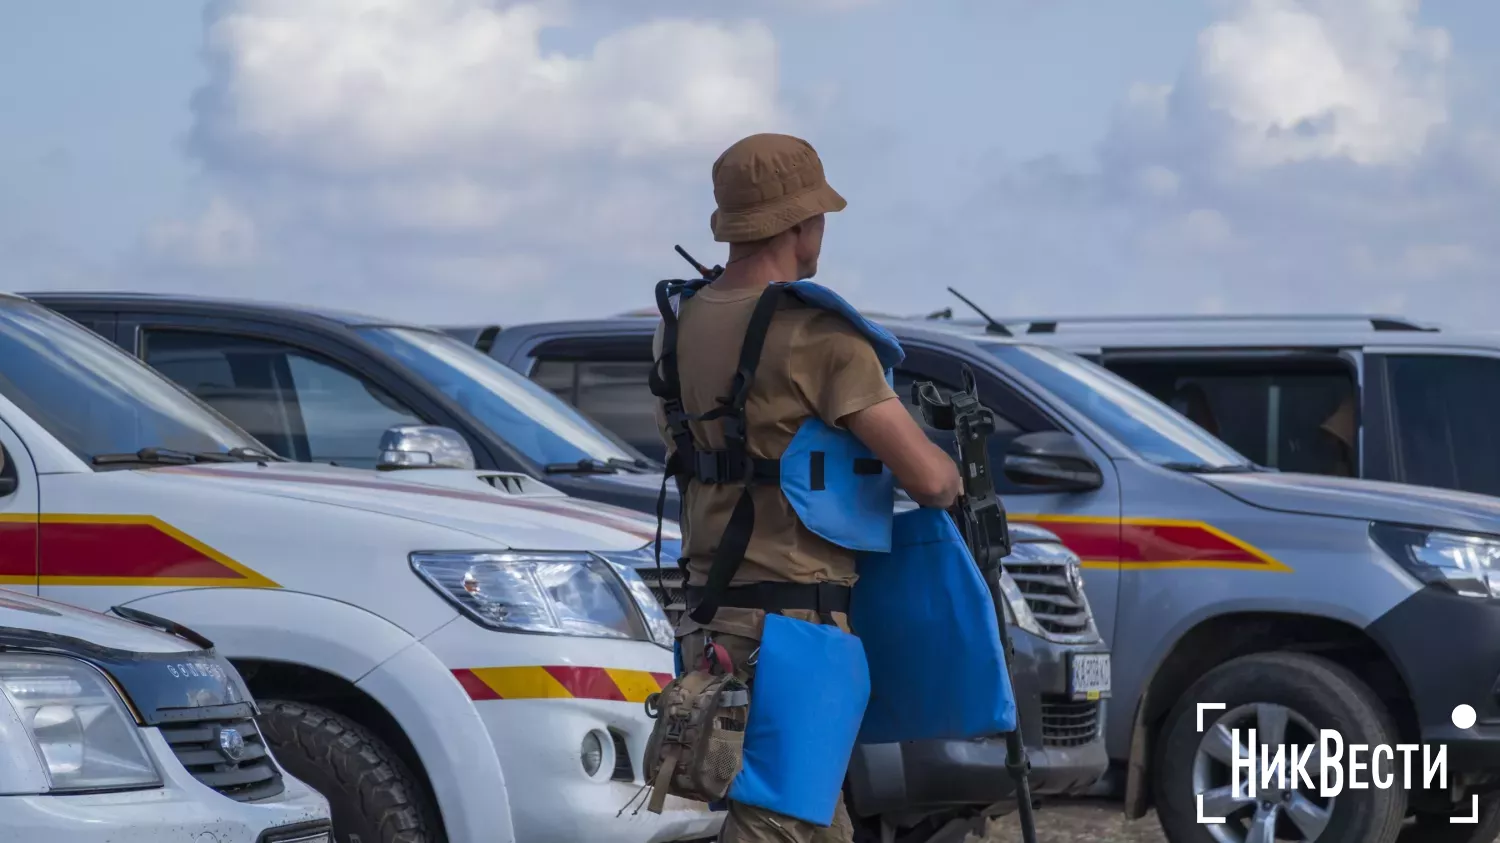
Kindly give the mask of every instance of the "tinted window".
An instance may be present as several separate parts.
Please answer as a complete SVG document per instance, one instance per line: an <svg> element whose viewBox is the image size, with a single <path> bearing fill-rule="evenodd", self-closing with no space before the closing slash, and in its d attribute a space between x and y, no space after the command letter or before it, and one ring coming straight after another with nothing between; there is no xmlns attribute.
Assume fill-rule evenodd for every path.
<svg viewBox="0 0 1500 843"><path fill-rule="evenodd" d="M1470 356L1400 355L1388 357L1388 373L1393 413L1399 480L1411 483L1500 496L1500 437L1495 420L1500 413L1500 360Z"/></svg>
<svg viewBox="0 0 1500 843"><path fill-rule="evenodd" d="M590 418L658 462L665 459L665 447L660 438L654 417L656 401L649 388L651 362L581 361L540 358L533 367L531 379L574 406Z"/></svg>
<svg viewBox="0 0 1500 843"><path fill-rule="evenodd" d="M572 464L589 460L624 466L643 461L643 456L614 438L564 400L504 364L447 335L431 331L403 328L364 328L359 332L373 345L443 393L529 459L542 466Z"/></svg>
<svg viewBox="0 0 1500 843"><path fill-rule="evenodd" d="M1250 466L1247 459L1135 385L1096 364L1067 352L1039 346L987 344L986 350L1072 408L1138 454L1142 459L1161 465L1184 470L1211 470Z"/></svg>
<svg viewBox="0 0 1500 843"><path fill-rule="evenodd" d="M1256 463L1288 471L1352 477L1358 473L1356 391L1352 372L1340 361L1328 361L1315 365L1281 366L1275 362L1234 360L1219 362L1121 362L1110 367Z"/></svg>
<svg viewBox="0 0 1500 843"><path fill-rule="evenodd" d="M261 447L243 431L214 415L169 381L94 332L37 305L8 299L0 309L0 392L84 461L101 454L126 454L152 447L188 452L223 452L236 447L257 448Z"/></svg>
<svg viewBox="0 0 1500 843"><path fill-rule="evenodd" d="M894 373L894 388L904 407L931 440L950 454L956 455L953 432L929 427L919 407L911 402L913 382L932 382L943 399L950 399L953 393L960 390L962 386L925 374L897 368ZM1035 488L1019 486L1009 482L1002 470L1006 450L1013 439L1023 433L1031 432L999 412L991 405L985 405L994 415L996 427L988 442L988 450L991 468L999 491L1005 494L1033 494L1039 492ZM981 385L980 390L981 399L986 393Z"/></svg>
<svg viewBox="0 0 1500 843"><path fill-rule="evenodd" d="M326 462L373 469L377 461L379 440L386 429L394 425L424 423L419 417L371 381L320 355L290 345L252 338L202 332L151 331L147 340L147 362L255 435L282 456L301 461Z"/></svg>

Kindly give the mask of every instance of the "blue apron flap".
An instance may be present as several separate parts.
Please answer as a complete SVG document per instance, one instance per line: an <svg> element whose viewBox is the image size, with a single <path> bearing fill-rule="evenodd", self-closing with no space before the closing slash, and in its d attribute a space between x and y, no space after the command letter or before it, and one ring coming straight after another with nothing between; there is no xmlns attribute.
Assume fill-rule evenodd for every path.
<svg viewBox="0 0 1500 843"><path fill-rule="evenodd" d="M892 369L904 361L904 351L896 337L883 327L867 319L847 301L830 289L811 281L802 280L786 284L786 290L807 304L838 313L850 321L873 345L883 368Z"/></svg>
<svg viewBox="0 0 1500 843"><path fill-rule="evenodd" d="M868 698L870 686L864 648L856 637L830 625L819 625L770 614L766 616L752 684L750 713L744 742L743 764L730 789L729 799L825 827L831 826Z"/></svg>
<svg viewBox="0 0 1500 843"><path fill-rule="evenodd" d="M894 476L853 434L830 427L814 416L804 421L780 458L780 482L782 490L802 523L812 532L835 545L858 551L885 552L890 549L894 494ZM880 467L878 473L858 473L861 462Z"/></svg>
<svg viewBox="0 0 1500 843"><path fill-rule="evenodd" d="M858 742L871 744L921 740L963 740L1012 731L1016 726L1016 705L999 633L997 611L989 589L947 511L922 508L895 515L891 553L861 553L858 558L858 579L852 594L850 621L863 643L869 664L871 695Z"/></svg>

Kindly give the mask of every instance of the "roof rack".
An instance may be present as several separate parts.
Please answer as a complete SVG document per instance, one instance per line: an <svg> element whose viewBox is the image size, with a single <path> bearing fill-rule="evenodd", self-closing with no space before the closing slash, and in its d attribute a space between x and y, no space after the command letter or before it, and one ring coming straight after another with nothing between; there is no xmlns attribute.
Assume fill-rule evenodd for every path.
<svg viewBox="0 0 1500 843"><path fill-rule="evenodd" d="M1366 314L1183 314L1177 315L1054 317L1022 317L999 320L1006 323L1027 325L1026 334L1054 334L1060 324L1159 323L1224 322L1367 322L1375 331L1406 331L1437 332L1439 328L1418 323L1402 317Z"/></svg>

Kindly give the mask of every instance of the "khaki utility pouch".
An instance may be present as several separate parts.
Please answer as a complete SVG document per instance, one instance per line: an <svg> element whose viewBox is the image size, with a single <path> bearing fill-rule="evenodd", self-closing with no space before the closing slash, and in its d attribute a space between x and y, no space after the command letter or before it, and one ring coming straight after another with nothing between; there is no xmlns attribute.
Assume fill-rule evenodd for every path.
<svg viewBox="0 0 1500 843"><path fill-rule="evenodd" d="M646 702L647 711L656 721L646 747L644 762L646 783L653 790L646 809L661 814L667 795L708 803L724 800L742 765L744 734L748 720L750 695L748 686L730 674L717 674L697 669L674 679L658 694L653 694Z"/></svg>

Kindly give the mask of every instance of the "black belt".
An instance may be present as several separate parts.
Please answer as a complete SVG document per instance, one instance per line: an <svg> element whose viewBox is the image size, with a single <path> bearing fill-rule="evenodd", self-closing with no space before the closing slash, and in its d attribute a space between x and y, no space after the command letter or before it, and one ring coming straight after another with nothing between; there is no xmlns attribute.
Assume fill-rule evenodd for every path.
<svg viewBox="0 0 1500 843"><path fill-rule="evenodd" d="M827 583L807 584L775 582L765 582L726 588L719 606L762 610L777 613L792 610L812 611L825 615L836 612L847 614L850 608L852 587ZM701 586L689 586L684 590L688 609L698 605L707 589Z"/></svg>

